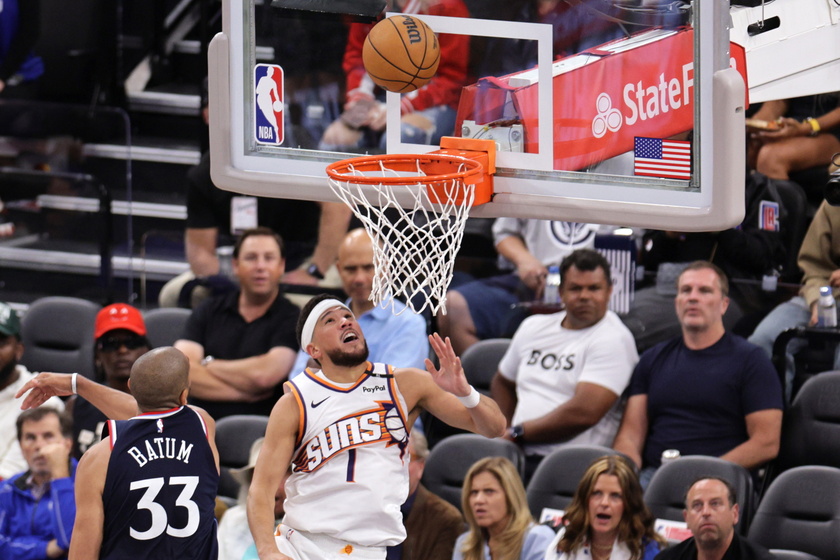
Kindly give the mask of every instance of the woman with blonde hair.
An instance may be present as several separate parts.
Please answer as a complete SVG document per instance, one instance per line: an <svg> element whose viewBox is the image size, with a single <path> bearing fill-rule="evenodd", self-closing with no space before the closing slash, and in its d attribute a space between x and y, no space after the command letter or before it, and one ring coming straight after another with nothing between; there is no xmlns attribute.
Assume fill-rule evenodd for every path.
<svg viewBox="0 0 840 560"><path fill-rule="evenodd" d="M554 534L549 527L536 524L530 514L522 481L519 473L508 459L501 457L488 457L478 461L468 470L462 491L462 508L470 530L457 538L452 560L542 560L546 549Z"/></svg>
<svg viewBox="0 0 840 560"><path fill-rule="evenodd" d="M645 505L638 476L628 460L619 455L600 457L585 472L567 509L563 519L564 523L545 555L545 560L650 560L665 546L665 540L655 532L653 516Z"/></svg>

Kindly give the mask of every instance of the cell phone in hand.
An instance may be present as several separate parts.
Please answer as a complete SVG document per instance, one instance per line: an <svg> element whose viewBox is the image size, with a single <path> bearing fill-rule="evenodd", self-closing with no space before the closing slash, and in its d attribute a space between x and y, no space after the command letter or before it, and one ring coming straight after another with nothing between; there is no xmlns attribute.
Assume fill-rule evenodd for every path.
<svg viewBox="0 0 840 560"><path fill-rule="evenodd" d="M759 130L775 131L780 129L779 123L776 121L770 121L758 119L746 118L745 123L748 128Z"/></svg>

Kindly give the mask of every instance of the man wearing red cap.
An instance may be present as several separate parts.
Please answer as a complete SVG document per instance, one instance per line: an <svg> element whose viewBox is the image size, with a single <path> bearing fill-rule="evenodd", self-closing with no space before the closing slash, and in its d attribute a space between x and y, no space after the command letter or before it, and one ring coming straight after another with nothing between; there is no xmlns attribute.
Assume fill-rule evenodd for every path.
<svg viewBox="0 0 840 560"><path fill-rule="evenodd" d="M95 347L94 351L95 381L112 388L129 394L128 381L131 368L137 359L150 350L151 346L146 337L147 331L141 312L130 305L119 303L104 307L97 315L94 327ZM74 456L79 457L92 445L99 441L103 425L107 421L107 417L84 398L76 394L67 401L67 409L72 413L73 423Z"/></svg>

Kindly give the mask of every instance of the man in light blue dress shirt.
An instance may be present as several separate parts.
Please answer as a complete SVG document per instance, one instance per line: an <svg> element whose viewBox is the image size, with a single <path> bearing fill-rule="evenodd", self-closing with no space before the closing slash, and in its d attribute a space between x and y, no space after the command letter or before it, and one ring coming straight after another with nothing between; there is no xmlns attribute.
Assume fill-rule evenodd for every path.
<svg viewBox="0 0 840 560"><path fill-rule="evenodd" d="M372 241L364 229L354 229L345 236L338 250L337 266L344 290L350 297L345 303L350 307L363 331L369 347L369 360L373 362L386 362L396 367L415 367L425 370L424 359L430 355L425 318L410 312L395 314L389 309L383 309L374 305L369 299L374 273ZM306 368L310 357L301 349L289 377L293 378ZM401 302L395 301L396 313L405 307Z"/></svg>

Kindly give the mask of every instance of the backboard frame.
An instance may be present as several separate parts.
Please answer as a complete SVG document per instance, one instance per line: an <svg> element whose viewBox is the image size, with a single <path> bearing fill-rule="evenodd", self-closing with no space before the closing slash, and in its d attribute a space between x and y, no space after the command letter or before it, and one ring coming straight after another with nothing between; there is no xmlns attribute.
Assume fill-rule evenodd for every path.
<svg viewBox="0 0 840 560"><path fill-rule="evenodd" d="M500 154L496 177L496 193L490 203L472 209L471 216L481 217L505 216L613 224L683 231L714 231L738 225L744 216L744 114L745 86L740 74L729 66L729 3L725 0L694 3L695 55L695 123L699 123L693 158L695 173L692 182L548 170L539 162L528 169L505 168L505 158ZM212 40L209 51L209 66L211 174L215 184L224 189L257 196L334 201L324 169L327 164L353 155L278 147L247 152L248 132L242 110L233 111L232 107L241 107L245 97L245 70L255 64L239 46L245 44L246 9L253 11L252 0L223 0L223 31ZM543 100L552 80L540 79L540 95ZM541 58L545 49L545 38L537 38ZM441 22L424 17L434 30ZM389 135L400 128L388 122ZM394 103L396 94L389 94L388 103ZM540 73L547 67L540 57ZM540 146L547 146L541 131ZM392 110L390 119L400 114ZM543 108L542 115L551 118Z"/></svg>

